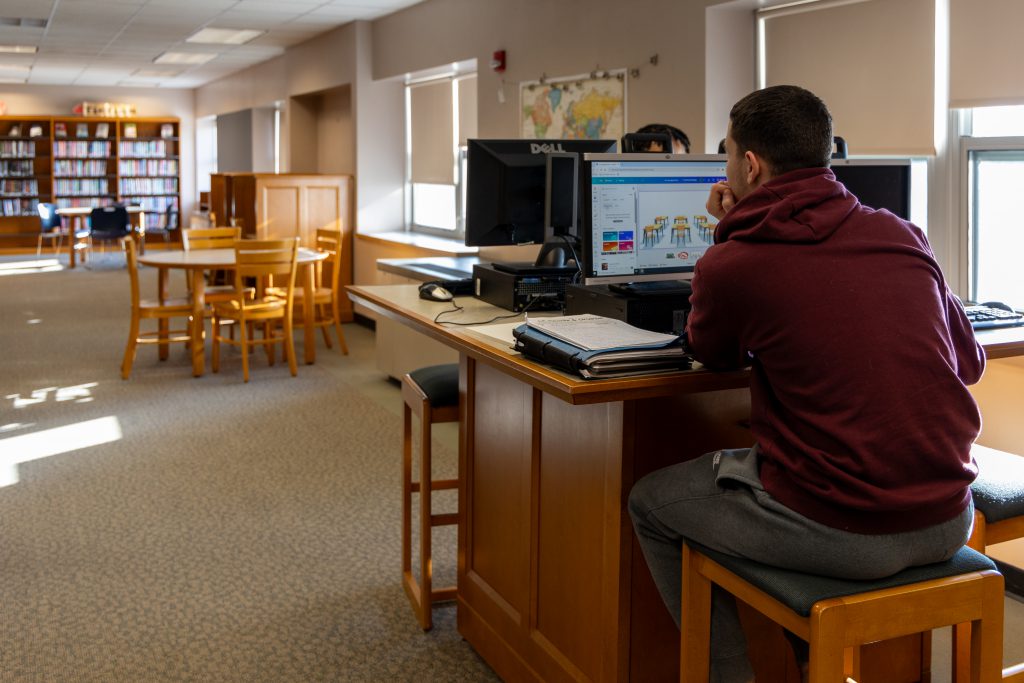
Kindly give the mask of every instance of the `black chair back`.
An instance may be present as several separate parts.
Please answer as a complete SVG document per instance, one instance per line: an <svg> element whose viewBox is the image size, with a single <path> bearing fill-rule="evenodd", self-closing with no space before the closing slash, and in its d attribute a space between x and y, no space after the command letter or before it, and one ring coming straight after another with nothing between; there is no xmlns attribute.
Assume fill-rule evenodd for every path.
<svg viewBox="0 0 1024 683"><path fill-rule="evenodd" d="M128 214L124 206L95 207L90 214L90 221L91 233L94 238L107 239L118 239L129 234L130 230Z"/></svg>
<svg viewBox="0 0 1024 683"><path fill-rule="evenodd" d="M55 203L45 203L41 202L37 204L37 209L40 219L40 229L42 233L48 233L61 228L62 223L61 218L56 212L57 206Z"/></svg>

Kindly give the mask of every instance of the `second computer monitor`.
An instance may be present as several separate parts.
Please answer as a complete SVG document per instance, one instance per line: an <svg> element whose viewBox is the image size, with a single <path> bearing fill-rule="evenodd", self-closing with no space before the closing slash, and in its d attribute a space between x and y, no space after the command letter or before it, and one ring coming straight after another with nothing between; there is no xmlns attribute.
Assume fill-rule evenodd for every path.
<svg viewBox="0 0 1024 683"><path fill-rule="evenodd" d="M706 203L711 185L726 178L724 156L648 154L587 154L585 158L583 172L583 192L590 195L585 207L583 225L584 279L587 284L601 284L690 278L697 261L712 244L717 220L707 212Z"/></svg>

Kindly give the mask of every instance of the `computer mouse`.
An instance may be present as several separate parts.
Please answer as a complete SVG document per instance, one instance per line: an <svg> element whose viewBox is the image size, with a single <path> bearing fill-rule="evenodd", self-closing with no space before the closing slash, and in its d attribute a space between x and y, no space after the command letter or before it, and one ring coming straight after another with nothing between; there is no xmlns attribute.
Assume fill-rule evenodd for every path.
<svg viewBox="0 0 1024 683"><path fill-rule="evenodd" d="M438 284L434 283L428 283L420 286L419 291L420 298L425 300L445 302L453 300L453 296L449 291Z"/></svg>
<svg viewBox="0 0 1024 683"><path fill-rule="evenodd" d="M1010 312L1014 312L1012 308L1008 305L1002 302L996 301L990 301L980 304L983 306L990 308L999 309L1004 310Z"/></svg>

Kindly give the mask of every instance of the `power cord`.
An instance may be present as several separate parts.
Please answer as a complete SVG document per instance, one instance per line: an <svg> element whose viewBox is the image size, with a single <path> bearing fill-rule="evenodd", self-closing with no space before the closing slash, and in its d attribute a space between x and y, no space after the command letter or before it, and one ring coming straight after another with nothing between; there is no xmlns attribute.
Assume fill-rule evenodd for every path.
<svg viewBox="0 0 1024 683"><path fill-rule="evenodd" d="M452 303L453 308L444 310L438 313L434 318L434 322L440 325L463 326L485 325L500 320L512 318L517 318L524 315L539 301L548 299L551 297L539 296L531 300L520 312L496 316L488 320L471 322L465 322L445 321L439 320L443 315L465 310L455 302L453 298Z"/></svg>

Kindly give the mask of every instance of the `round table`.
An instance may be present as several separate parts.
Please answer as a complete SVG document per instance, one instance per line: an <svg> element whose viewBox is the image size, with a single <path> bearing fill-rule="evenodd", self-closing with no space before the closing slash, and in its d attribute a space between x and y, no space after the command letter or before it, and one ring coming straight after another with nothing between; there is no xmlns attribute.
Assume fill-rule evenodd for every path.
<svg viewBox="0 0 1024 683"><path fill-rule="evenodd" d="M70 245L69 267L73 269L76 265L75 234L83 229L83 220L90 215L94 207L88 207L72 207L56 208L55 213L62 217L67 217L71 220L70 239ZM130 205L125 207L130 219L132 219L137 233L145 235L145 222L143 208L138 205Z"/></svg>
<svg viewBox="0 0 1024 683"><path fill-rule="evenodd" d="M209 270L232 270L235 264L235 249L200 249L188 251L164 251L139 256L139 263L159 268L158 294L161 301L166 299L167 270L172 269L182 269L191 272L193 308L191 342L193 375L198 377L204 374L205 355L204 342L205 272ZM327 253L299 247L297 257L303 291L304 343L304 359L307 365L315 362L314 295L314 264L327 258ZM161 346L161 358L167 350Z"/></svg>

